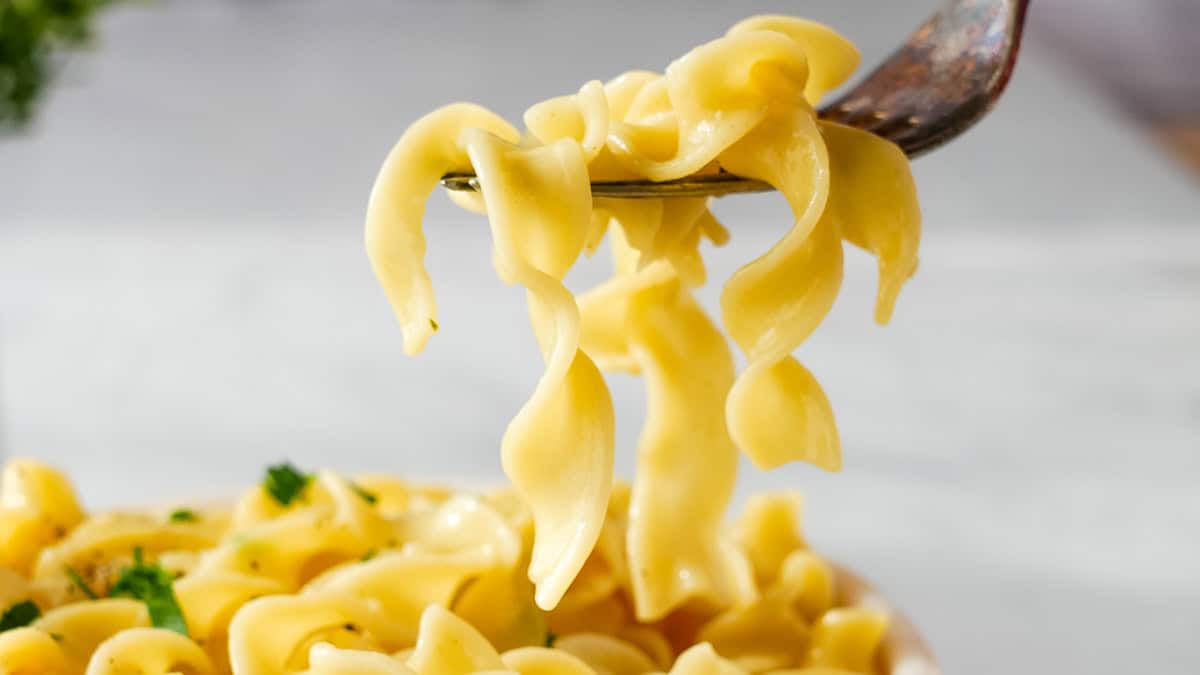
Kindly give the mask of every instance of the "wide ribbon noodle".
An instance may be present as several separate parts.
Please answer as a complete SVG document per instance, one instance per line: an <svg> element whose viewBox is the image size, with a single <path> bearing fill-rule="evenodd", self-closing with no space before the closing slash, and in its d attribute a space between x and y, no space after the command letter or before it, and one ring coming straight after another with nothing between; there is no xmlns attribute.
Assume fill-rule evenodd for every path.
<svg viewBox="0 0 1200 675"><path fill-rule="evenodd" d="M528 572L543 610L556 606L599 537L610 488L613 435L612 405L597 368L646 374L650 406L639 449L627 547L635 611L641 620L655 620L692 601L729 605L746 601L750 571L716 535L736 476L736 449L764 469L799 460L833 471L841 468L841 447L831 405L815 377L792 354L829 313L841 286L844 240L875 254L880 268L876 321L888 322L901 286L915 271L921 218L906 157L895 145L869 133L817 119L814 106L856 69L859 53L842 36L820 24L783 16L758 16L737 24L725 36L695 49L658 74L638 70L529 108L523 134L475 105L453 104L412 124L388 157L372 191L367 220L368 253L403 327L406 352L418 352L437 325L431 289L423 263L422 213L427 195L444 172L475 172L482 194L453 194L455 202L488 215L495 244L495 264L501 280L527 287L532 323L547 366L542 379L503 437L502 450L505 470L532 510L536 538ZM736 377L724 339L690 295L705 279L700 242L725 243L729 233L711 216L706 199L592 199L588 180L668 180L721 171L768 182L790 205L795 224L774 246L736 272L721 292L721 322L749 365ZM614 243L615 277L575 300L560 281L581 253L594 251L606 233Z"/></svg>

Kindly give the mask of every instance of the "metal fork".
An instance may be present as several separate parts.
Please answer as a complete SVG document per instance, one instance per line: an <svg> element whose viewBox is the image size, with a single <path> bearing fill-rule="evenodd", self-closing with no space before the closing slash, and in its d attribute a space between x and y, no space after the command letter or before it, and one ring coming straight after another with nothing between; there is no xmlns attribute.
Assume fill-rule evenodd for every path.
<svg viewBox="0 0 1200 675"><path fill-rule="evenodd" d="M817 112L820 118L870 131L897 144L912 159L954 139L982 118L994 105L1010 79L1016 61L1029 0L951 0L910 36L908 41L859 84ZM769 184L727 173L693 176L664 182L636 181L592 182L592 191L595 196L629 198L695 197L769 191L773 189ZM480 185L473 174L448 174L440 181L448 190L477 191Z"/></svg>

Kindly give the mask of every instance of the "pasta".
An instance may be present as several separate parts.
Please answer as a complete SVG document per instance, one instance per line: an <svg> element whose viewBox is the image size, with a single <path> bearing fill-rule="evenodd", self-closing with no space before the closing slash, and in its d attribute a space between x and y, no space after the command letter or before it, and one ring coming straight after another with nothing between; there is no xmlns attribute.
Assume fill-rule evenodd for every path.
<svg viewBox="0 0 1200 675"><path fill-rule="evenodd" d="M0 674L429 675L509 674L834 675L877 673L885 657L889 615L876 606L856 604L832 565L810 550L800 530L797 494L755 496L737 521L726 522L741 452L761 468L802 460L833 471L841 467L841 449L830 404L814 376L792 355L829 312L841 286L843 242L864 248L879 260L876 321L888 322L901 286L916 270L920 215L906 158L895 146L870 134L817 119L813 106L855 70L858 52L842 36L819 24L782 16L752 17L672 63L662 75L638 70L530 107L523 132L479 106L458 102L414 122L389 153L370 195L366 232L369 259L399 321L407 354L418 354L439 327L421 225L427 196L446 172L475 172L481 193L451 195L461 206L487 215L494 244L493 265L501 281L522 286L545 370L500 440L502 463L513 487L470 494L381 475L348 478L330 470L309 474L283 464L231 504L88 515L62 472L32 460L13 460L4 469L0 493ZM731 237L702 199L593 199L592 180L663 180L721 171L766 181L787 198L795 223L779 242L737 271L723 287L719 325L693 297L707 277L700 244L724 245ZM649 406L632 486L613 479L614 412L602 371L623 371L644 376ZM606 238L612 249L614 276L576 298L562 280L580 257L596 252ZM726 333L747 361L738 374Z"/></svg>
<svg viewBox="0 0 1200 675"><path fill-rule="evenodd" d="M325 470L305 480L294 499L282 505L263 484L247 489L232 506L196 506L183 510L80 514L80 522L37 544L32 554L38 562L72 560L57 569L35 564L27 573L0 566L0 675L293 675L465 675L475 673L542 675L799 673L803 675L874 674L889 617L874 607L848 605L833 568L803 543L795 494L759 495L736 522L716 526L723 554L739 562L746 586L729 604L691 602L651 621L640 620L633 600L640 587L622 546L635 526L626 515L632 498L628 484L614 485L597 545L555 609L539 609L525 571L534 546L533 513L510 487L471 495L379 477L346 478ZM14 460L4 468L3 504L47 481L62 487L51 502L26 502L34 517L52 513L77 502L63 473L32 460ZM136 563L154 571L176 566L163 583L184 617L181 628L166 627L160 619L162 596L110 597ZM109 542L128 535L126 520L138 517L137 554L110 547ZM38 610L20 625L13 624L14 609L33 604ZM199 548L180 529L203 533L209 543ZM80 560L63 551L94 551Z"/></svg>
<svg viewBox="0 0 1200 675"><path fill-rule="evenodd" d="M528 570L541 609L558 604L599 537L612 480L613 412L599 368L646 374L650 408L638 451L627 548L635 611L642 621L656 620L692 600L725 605L748 602L751 571L718 536L719 523L732 493L738 449L763 469L802 459L830 471L841 468L840 442L830 403L814 376L792 354L829 312L841 286L843 240L872 252L880 261L876 321L889 321L900 286L916 269L920 216L906 158L896 146L869 133L817 119L813 108L823 94L842 83L857 65L857 51L844 38L822 25L785 16L752 17L671 64L663 75L638 71L533 106L525 113L525 133L474 105L454 103L413 123L388 156L372 191L367 214L367 251L403 327L406 352L417 353L438 325L424 258L421 220L425 199L443 173L475 171L482 193L455 200L488 216L495 245L494 263L500 279L526 287L534 333L547 364L541 380L506 431L502 444L503 467L532 512L536 537ZM592 199L589 180L642 179L661 181L721 170L765 181L786 197L796 222L778 243L729 278L721 295L721 322L749 364L737 375L724 339L690 294L706 277L698 246L704 238L720 244L729 237L701 199ZM607 233L614 250L615 276L576 301L561 282L582 253L593 250Z"/></svg>

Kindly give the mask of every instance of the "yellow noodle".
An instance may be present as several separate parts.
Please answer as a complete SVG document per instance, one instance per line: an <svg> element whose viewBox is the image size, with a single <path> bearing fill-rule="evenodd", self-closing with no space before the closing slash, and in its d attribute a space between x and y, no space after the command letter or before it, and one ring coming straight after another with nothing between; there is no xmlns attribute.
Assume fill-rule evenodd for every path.
<svg viewBox="0 0 1200 675"><path fill-rule="evenodd" d="M369 242L373 261L389 257L412 266L380 275L409 333L428 334L405 308L426 306L428 293L418 247L420 206L436 179L435 170L474 170L482 186L482 197L455 197L458 202L489 215L500 278L529 288L530 315L548 367L536 391L506 432L502 448L505 470L533 508L536 537L530 571L543 609L557 603L599 534L610 471L611 403L594 366L637 373L647 368L634 354L632 336L646 333L630 301L653 265L666 264L664 274L688 287L703 283L706 275L698 248L704 237L723 242L728 234L708 213L706 199L592 199L587 180L633 179L667 180L719 169L769 182L789 201L795 223L782 240L734 274L721 293L722 323L749 363L744 372L705 389L727 367L681 356L655 378L674 383L669 391L694 397L649 417L642 466L673 477L673 500L636 498L642 523L667 522L663 514L707 495L705 515L670 550L654 551L654 538L635 525L629 546L641 557L667 561L680 552L707 551L705 568L721 573L686 576L681 590L677 575L651 564L657 583L635 574L634 603L639 617L661 616L690 597L733 597L737 564L718 562L711 524L725 508L729 487L688 468L729 464L729 441L762 468L802 459L832 471L841 468L840 441L830 402L814 376L792 354L828 314L841 286L843 238L877 255L880 273L876 320L888 320L901 285L915 270L920 217L906 160L896 147L864 132L817 121L813 107L825 93L843 83L858 63L858 52L844 38L821 24L780 16L751 17L669 65L664 76L640 70L532 106L523 117L529 132L517 146L514 131L474 108L485 124L468 131L461 104L433 113L406 131L379 176L368 216L368 233L396 233L388 247ZM591 251L607 232L619 251L615 278L575 302L560 281L582 251ZM720 420L718 427L695 433L691 457L649 460L685 438L695 419ZM405 288L393 280L397 277L419 279ZM661 483L649 473L638 484Z"/></svg>

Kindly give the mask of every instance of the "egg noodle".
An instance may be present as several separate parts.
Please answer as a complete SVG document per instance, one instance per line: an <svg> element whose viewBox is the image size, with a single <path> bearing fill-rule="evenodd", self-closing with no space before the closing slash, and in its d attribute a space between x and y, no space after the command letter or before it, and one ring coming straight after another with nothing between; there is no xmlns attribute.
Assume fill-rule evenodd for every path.
<svg viewBox="0 0 1200 675"><path fill-rule="evenodd" d="M907 160L897 147L869 133L816 119L813 104L854 70L858 53L846 40L822 25L789 17L763 16L740 22L724 37L697 48L668 67L665 76L632 71L606 84L587 82L577 94L541 102L525 112L526 133L470 103L445 106L411 125L387 158L371 195L366 225L369 256L400 320L407 353L419 352L438 326L421 227L425 200L445 172L475 171L482 193L455 199L488 215L495 244L494 264L501 279L527 288L532 324L547 367L533 394L507 429L502 442L503 468L532 511L536 534L529 572L543 610L556 606L599 537L612 480L613 410L600 368L642 373L647 379L649 412L639 446L627 544L636 616L650 622L693 598L724 605L744 603L753 593L735 553L719 537L720 520L733 491L738 447L760 468L801 459L835 471L841 464L839 439L829 402L813 376L791 354L829 312L841 284L843 238L877 255L880 273L876 320L887 322L900 287L916 268L920 217ZM588 181L644 178L659 181L721 170L769 182L786 197L796 220L792 229L768 251L739 270L725 285L721 299L723 325L748 359L748 368L736 377L726 341L691 296L706 274L699 252L702 237L721 244L729 237L707 209L706 199L593 199ZM614 248L615 277L576 300L560 281L583 252L594 250L607 232Z"/></svg>
<svg viewBox="0 0 1200 675"><path fill-rule="evenodd" d="M426 199L446 172L477 173L481 193L451 193L456 203L488 216L499 278L526 288L531 324L545 363L544 375L501 439L502 462L513 488L469 495L384 477L347 478L277 466L230 508L84 515L65 476L30 459L8 464L0 491L0 665L0 675L52 673L418 674L605 674L876 673L888 616L879 610L849 605L830 565L808 549L798 527L798 496L777 494L754 497L732 526L724 520L734 487L739 449L763 469L798 460L836 471L842 454L830 404L813 375L791 355L829 312L841 283L843 240L875 254L880 270L875 320L887 322L901 286L916 269L920 217L907 160L897 147L871 134L817 119L813 106L857 67L857 50L823 25L787 17L753 17L671 64L664 75L635 71L528 109L523 132L475 104L450 104L413 123L387 157L371 195L366 223L369 259L400 321L406 353L417 354L438 328L421 224ZM732 275L721 294L721 324L749 363L739 374L725 336L692 295L706 277L700 243L724 244L730 236L701 199L593 199L590 181L639 179L658 181L721 171L766 181L786 197L796 222L778 243ZM643 374L649 407L632 487L613 481L614 414L602 370ZM614 277L576 299L562 281L576 260L597 250L607 235L614 256Z"/></svg>

